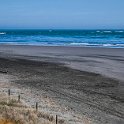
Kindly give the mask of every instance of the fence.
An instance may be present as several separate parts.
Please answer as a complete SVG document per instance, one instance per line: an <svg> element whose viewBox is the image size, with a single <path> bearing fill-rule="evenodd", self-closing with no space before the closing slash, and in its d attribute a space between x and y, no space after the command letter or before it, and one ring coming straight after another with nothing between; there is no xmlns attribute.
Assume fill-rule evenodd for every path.
<svg viewBox="0 0 124 124"><path fill-rule="evenodd" d="M8 89L8 93L9 101L11 98L11 91L12 90ZM35 111L38 112L38 109L39 105L38 107L38 102L36 102L35 105ZM55 124L58 124L58 115L55 115ZM19 94L17 98L17 101L20 102L21 102L21 95Z"/></svg>

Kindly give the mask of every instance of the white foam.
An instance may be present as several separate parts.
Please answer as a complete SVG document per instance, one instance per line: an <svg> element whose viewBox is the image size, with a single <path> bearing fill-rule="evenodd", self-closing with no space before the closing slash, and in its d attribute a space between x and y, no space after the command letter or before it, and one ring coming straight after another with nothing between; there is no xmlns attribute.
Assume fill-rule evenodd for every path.
<svg viewBox="0 0 124 124"><path fill-rule="evenodd" d="M102 31L96 31L98 33Z"/></svg>
<svg viewBox="0 0 124 124"><path fill-rule="evenodd" d="M124 47L124 44L103 44L104 47Z"/></svg>
<svg viewBox="0 0 124 124"><path fill-rule="evenodd" d="M4 32L0 32L0 36L1 35L7 34Z"/></svg>
<svg viewBox="0 0 124 124"><path fill-rule="evenodd" d="M49 32L52 32L52 30L49 30Z"/></svg>
<svg viewBox="0 0 124 124"><path fill-rule="evenodd" d="M107 47L108 46L115 46L112 44L104 44L102 45Z"/></svg>
<svg viewBox="0 0 124 124"><path fill-rule="evenodd" d="M111 33L113 31L102 31L106 33Z"/></svg>
<svg viewBox="0 0 124 124"><path fill-rule="evenodd" d="M120 33L124 32L124 31L114 31L116 32L120 32Z"/></svg>
<svg viewBox="0 0 124 124"><path fill-rule="evenodd" d="M69 43L72 45L89 45L89 43Z"/></svg>

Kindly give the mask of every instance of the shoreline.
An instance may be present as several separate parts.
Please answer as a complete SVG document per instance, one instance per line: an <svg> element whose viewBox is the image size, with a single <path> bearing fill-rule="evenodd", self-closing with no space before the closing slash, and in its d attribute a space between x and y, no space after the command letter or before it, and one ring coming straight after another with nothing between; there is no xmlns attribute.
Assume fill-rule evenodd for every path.
<svg viewBox="0 0 124 124"><path fill-rule="evenodd" d="M40 44L42 45L38 44L23 44L9 43L11 44L7 43L9 44L5 43L0 43L1 47L2 45L5 46L28 46L41 47L62 47L75 48L92 48L90 49L95 48L97 49L98 48L102 49L100 48L107 49L124 49L124 47L112 47L100 46L90 45L92 46L88 45L90 46L85 45L87 46L83 45L84 46L79 45L46 45Z"/></svg>

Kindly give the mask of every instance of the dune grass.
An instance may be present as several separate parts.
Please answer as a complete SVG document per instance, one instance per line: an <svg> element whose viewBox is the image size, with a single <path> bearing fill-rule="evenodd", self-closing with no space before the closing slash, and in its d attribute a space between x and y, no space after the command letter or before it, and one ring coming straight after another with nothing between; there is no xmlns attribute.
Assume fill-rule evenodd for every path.
<svg viewBox="0 0 124 124"><path fill-rule="evenodd" d="M38 112L32 108L30 108L26 106L21 102L19 102L15 99L11 97L12 98L8 98L5 94L0 94L0 124L55 124L55 118L53 116L46 113L40 112ZM65 122L61 120L59 121L60 123L58 124L62 124Z"/></svg>

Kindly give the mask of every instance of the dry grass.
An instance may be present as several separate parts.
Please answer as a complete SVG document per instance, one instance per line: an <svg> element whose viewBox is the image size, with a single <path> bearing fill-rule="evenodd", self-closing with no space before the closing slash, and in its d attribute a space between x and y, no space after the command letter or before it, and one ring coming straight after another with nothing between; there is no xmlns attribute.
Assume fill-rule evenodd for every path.
<svg viewBox="0 0 124 124"><path fill-rule="evenodd" d="M46 113L40 112L36 112L34 109L27 107L20 102L19 102L13 98L7 98L4 94L4 98L3 95L0 95L0 124L55 124L55 120L54 117ZM58 124L62 124L65 122L60 120L60 123Z"/></svg>
<svg viewBox="0 0 124 124"><path fill-rule="evenodd" d="M0 122L0 124L16 124L12 122L12 121L4 119L1 119Z"/></svg>

